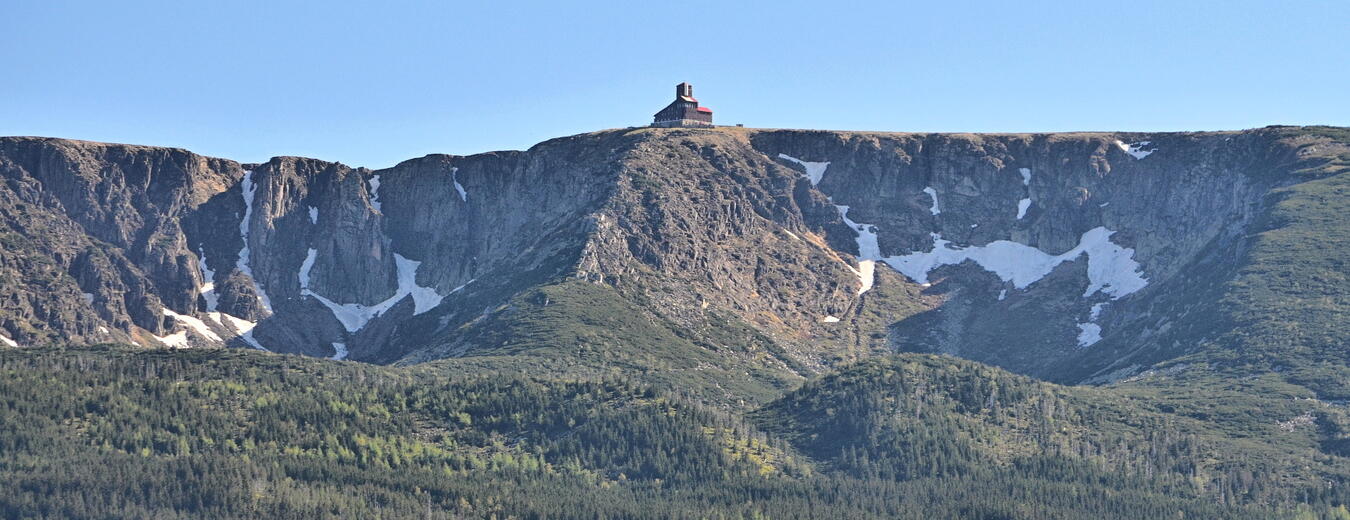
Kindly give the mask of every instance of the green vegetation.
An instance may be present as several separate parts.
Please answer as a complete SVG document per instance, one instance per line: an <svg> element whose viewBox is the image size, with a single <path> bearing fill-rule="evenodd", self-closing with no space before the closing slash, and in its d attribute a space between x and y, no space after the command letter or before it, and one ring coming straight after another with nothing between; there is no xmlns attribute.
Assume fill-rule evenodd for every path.
<svg viewBox="0 0 1350 520"><path fill-rule="evenodd" d="M1284 431L1277 420L1250 412L1263 401L1228 392L1214 400L1237 420L1216 431L1214 417L1200 416L1180 403L1203 403L1207 398L1190 395L1156 396L1148 401L1135 394L1088 387L1066 387L1040 382L977 363L929 356L907 356L867 360L812 382L753 415L763 431L786 439L812 459L861 479L910 479L959 475L997 481L1006 471L1027 479L1050 476L1061 481L1096 482L1112 489L1132 489L1174 499L1207 497L1225 505L1294 503L1313 497L1341 505L1347 497L1342 487L1328 495L1324 483L1350 480L1345 458L1316 453L1317 428L1305 424ZM1297 417L1287 409L1309 406L1285 397L1292 404L1271 412L1270 416ZM1325 410L1317 416L1321 423L1344 422L1344 414Z"/></svg>
<svg viewBox="0 0 1350 520"><path fill-rule="evenodd" d="M649 271L611 285L553 276L564 266L550 265L526 273L484 313L440 338L430 357L404 360L407 366L380 366L235 350L152 350L113 346L0 349L0 518L827 518L1042 519L1231 518L1350 519L1350 272L1350 153L1331 140L1350 140L1344 128L1267 128L1289 142L1265 159L1259 175L1284 176L1265 202L1269 210L1233 258L1205 260L1151 312L1178 316L1168 344L1130 360L1147 371L1104 387L1066 387L939 355L888 355L884 331L899 318L925 312L911 285L880 283L822 344L844 345L825 356L835 369L808 380L813 369L783 350L794 346L715 308L685 315L663 311L678 289ZM89 255L92 261L123 265L125 260L95 242L60 249L58 223L31 217L20 203L0 229L0 297L32 299L34 312L43 311L40 289L77 299L78 285L44 250ZM1046 372L1094 371L1105 363L1045 366ZM639 189L670 180L658 175L633 175ZM1043 326L1029 317L1002 330ZM75 308L56 308L52 314L73 321ZM29 334L45 346L61 337Z"/></svg>
<svg viewBox="0 0 1350 520"><path fill-rule="evenodd" d="M1350 267L1350 219L1350 172L1285 187L1271 195L1278 200L1267 219L1265 231L1256 236L1245 265L1231 285L1221 303L1231 323L1242 324L1214 342L1210 356L1223 363L1242 365L1262 371L1290 369L1292 378L1309 385L1322 399L1350 400L1350 351L1345 350L1345 340L1350 337Z"/></svg>
<svg viewBox="0 0 1350 520"><path fill-rule="evenodd" d="M624 379L466 375L445 366L383 367L243 351L151 351L102 346L87 349L0 349L0 483L0 516L7 518L460 518L849 518L1081 518L1267 518L1297 502L1306 514L1329 516L1343 510L1344 497L1295 486L1274 488L1237 469L1224 473L1222 443L1185 420L1144 409L1100 389L1064 389L973 363L919 355L863 362L812 383L751 414L751 420ZM1232 493L1219 503L1212 491L1219 487Z"/></svg>
<svg viewBox="0 0 1350 520"><path fill-rule="evenodd" d="M1328 172L1319 158L1313 168L1304 168L1302 182L1275 189L1268 196L1271 207L1249 245L1234 278L1220 285L1215 310L1198 321L1209 325L1190 354L1161 364L1145 376L1119 385L1118 390L1145 400L1166 402L1168 408L1207 421L1236 434L1270 433L1277 423L1307 413L1316 415L1321 433L1287 450L1341 453L1350 431L1344 403L1350 400L1350 352L1345 349L1350 333L1350 257L1350 220L1350 164ZM1311 136L1325 134L1345 138L1345 129L1312 127ZM1320 146L1330 146L1325 140L1312 140Z"/></svg>
<svg viewBox="0 0 1350 520"><path fill-rule="evenodd" d="M1307 156L1299 156L1292 170L1295 174L1307 177L1322 177L1350 171L1350 132L1350 128L1344 127L1318 126L1293 127L1288 126L1268 127L1277 135L1295 142L1298 152L1307 152ZM1329 145L1336 151L1326 152Z"/></svg>
<svg viewBox="0 0 1350 520"><path fill-rule="evenodd" d="M1343 165L1316 160L1295 171L1303 182L1276 189L1268 196L1271 206L1232 280L1216 285L1217 307L1195 322L1209 325L1191 354L1160 364L1142 376L1115 385L1110 391L1149 409L1196 421L1214 436L1225 440L1226 451L1245 454L1241 479L1268 486L1267 492L1288 493L1291 482L1314 482L1329 473L1328 489L1343 489L1350 473L1350 434L1350 351L1345 350L1350 333L1350 266L1346 256L1350 243L1350 160ZM1333 135L1337 131L1344 140L1344 129L1324 129ZM1227 489L1220 496L1240 495L1238 491Z"/></svg>
<svg viewBox="0 0 1350 520"><path fill-rule="evenodd" d="M0 516L70 518L140 517L401 518L436 512L436 516L550 517L637 514L650 500L675 500L665 490L689 488L712 494L725 492L705 486L744 479L747 486L763 485L763 475L796 475L809 470L782 449L750 437L751 428L732 418L622 382L557 382L498 376L448 379L431 370L396 369L238 351L143 351L99 346L88 350L0 350L0 480L9 484L0 493ZM670 510L694 513L695 502Z"/></svg>
<svg viewBox="0 0 1350 520"><path fill-rule="evenodd" d="M759 336L755 330L726 317L712 316L713 327L694 333L646 310L650 302L631 303L610 286L571 278L530 289L519 294L485 318L467 325L459 340L477 346L466 357L430 362L431 366L458 372L550 374L563 377L627 377L650 384L662 391L705 402L739 406L767 402L801 381L790 367L791 359L774 351L775 342Z"/></svg>

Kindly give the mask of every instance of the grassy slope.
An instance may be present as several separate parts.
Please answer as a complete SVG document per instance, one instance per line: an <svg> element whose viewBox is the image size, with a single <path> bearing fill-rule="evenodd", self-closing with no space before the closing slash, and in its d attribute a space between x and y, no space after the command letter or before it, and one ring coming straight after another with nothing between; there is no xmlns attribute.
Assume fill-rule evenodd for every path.
<svg viewBox="0 0 1350 520"><path fill-rule="evenodd" d="M1350 171L1289 186L1271 195L1280 199L1270 214L1267 230L1258 234L1246 265L1231 285L1222 303L1239 327L1216 342L1237 356L1233 361L1276 370L1291 369L1290 377L1307 385L1325 399L1350 400L1350 350L1345 349L1350 337L1350 273L1350 177Z"/></svg>
<svg viewBox="0 0 1350 520"><path fill-rule="evenodd" d="M565 279L523 291L480 320L466 325L460 339L478 346L463 357L432 362L427 365L448 371L513 372L566 377L627 377L656 386L663 391L687 395L705 402L741 407L766 402L799 383L801 378L774 354L772 342L759 336L753 329L726 316L713 320L718 326L696 334L659 317L618 294L612 287L576 279Z"/></svg>

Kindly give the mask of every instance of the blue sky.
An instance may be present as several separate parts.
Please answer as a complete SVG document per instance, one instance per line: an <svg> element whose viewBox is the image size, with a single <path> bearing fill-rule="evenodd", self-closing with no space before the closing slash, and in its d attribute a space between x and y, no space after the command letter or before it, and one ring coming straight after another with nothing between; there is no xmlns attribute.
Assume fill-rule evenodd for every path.
<svg viewBox="0 0 1350 520"><path fill-rule="evenodd" d="M719 123L763 127L904 131L1204 130L1249 128L1273 124L1350 124L1350 40L1345 36L1350 1L1138 1L766 2L241 2L10 0L0 16L0 135L40 135L179 147L243 161L261 161L276 155L302 155L379 168L431 152L463 154L527 147L543 139L606 128L645 124L673 95L673 84L688 80Z"/></svg>

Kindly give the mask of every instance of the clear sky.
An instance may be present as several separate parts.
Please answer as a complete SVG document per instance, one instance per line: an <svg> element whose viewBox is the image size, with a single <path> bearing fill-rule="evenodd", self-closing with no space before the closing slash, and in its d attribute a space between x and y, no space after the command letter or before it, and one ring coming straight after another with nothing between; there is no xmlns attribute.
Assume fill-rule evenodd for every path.
<svg viewBox="0 0 1350 520"><path fill-rule="evenodd" d="M1350 1L950 1L594 2L116 1L6 0L0 12L0 135L39 135L189 148L200 153L251 162L278 155L302 155L379 168L429 153L467 154L500 149L521 149L548 138L606 128L646 124L673 96L673 84L687 80L718 123L763 127L906 131L1200 130L1249 128L1274 124L1350 124Z"/></svg>

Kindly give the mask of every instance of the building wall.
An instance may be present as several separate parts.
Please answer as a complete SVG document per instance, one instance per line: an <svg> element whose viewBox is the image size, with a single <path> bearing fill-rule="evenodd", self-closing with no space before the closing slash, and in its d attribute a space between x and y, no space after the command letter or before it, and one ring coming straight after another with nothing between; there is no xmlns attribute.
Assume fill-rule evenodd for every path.
<svg viewBox="0 0 1350 520"><path fill-rule="evenodd" d="M709 126L712 122L712 114L708 112L699 112L696 103L676 101L656 114L653 124L659 126L682 126L688 124L697 125L701 124ZM673 124L662 124L664 123L675 123Z"/></svg>

